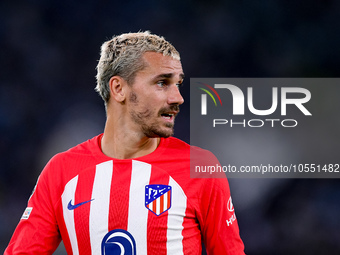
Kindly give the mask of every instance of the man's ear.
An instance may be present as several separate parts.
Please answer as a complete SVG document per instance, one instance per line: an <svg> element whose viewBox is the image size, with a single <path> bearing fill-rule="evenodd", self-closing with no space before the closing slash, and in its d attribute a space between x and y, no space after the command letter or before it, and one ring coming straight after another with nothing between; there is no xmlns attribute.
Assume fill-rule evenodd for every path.
<svg viewBox="0 0 340 255"><path fill-rule="evenodd" d="M126 98L126 89L127 83L124 79L119 76L113 76L109 81L110 93L110 97L120 103L124 102L124 101Z"/></svg>

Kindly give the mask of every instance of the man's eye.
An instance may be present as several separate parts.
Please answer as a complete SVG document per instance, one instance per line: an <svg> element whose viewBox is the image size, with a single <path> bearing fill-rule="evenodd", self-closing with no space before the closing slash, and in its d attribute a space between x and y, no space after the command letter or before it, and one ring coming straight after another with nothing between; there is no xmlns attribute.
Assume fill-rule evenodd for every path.
<svg viewBox="0 0 340 255"><path fill-rule="evenodd" d="M163 87L167 85L166 84L164 81L158 81L157 84L159 87Z"/></svg>

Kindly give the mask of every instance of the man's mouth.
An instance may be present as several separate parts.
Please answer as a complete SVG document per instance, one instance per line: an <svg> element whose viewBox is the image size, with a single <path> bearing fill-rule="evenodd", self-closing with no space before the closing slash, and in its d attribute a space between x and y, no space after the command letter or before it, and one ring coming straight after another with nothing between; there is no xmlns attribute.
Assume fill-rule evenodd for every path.
<svg viewBox="0 0 340 255"><path fill-rule="evenodd" d="M174 118L175 114L171 113L165 113L161 114L162 117L167 120L172 120Z"/></svg>
<svg viewBox="0 0 340 255"><path fill-rule="evenodd" d="M175 117L179 112L179 106L177 105L173 105L175 106L172 106L168 108L164 108L160 110L160 116L165 120L172 122L174 121Z"/></svg>

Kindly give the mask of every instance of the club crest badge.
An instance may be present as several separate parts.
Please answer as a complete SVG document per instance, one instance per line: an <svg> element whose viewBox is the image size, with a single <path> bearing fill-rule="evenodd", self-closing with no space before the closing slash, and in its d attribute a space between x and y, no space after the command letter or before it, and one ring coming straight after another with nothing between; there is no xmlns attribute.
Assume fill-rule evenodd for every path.
<svg viewBox="0 0 340 255"><path fill-rule="evenodd" d="M165 185L156 184L152 185L146 185L145 188L145 204L146 208L158 216L165 212L171 208L171 190L172 192L171 186Z"/></svg>

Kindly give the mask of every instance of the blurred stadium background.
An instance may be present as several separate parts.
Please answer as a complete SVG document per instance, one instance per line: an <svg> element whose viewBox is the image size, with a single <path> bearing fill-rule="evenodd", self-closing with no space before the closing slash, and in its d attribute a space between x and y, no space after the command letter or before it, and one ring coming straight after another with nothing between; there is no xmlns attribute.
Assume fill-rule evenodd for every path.
<svg viewBox="0 0 340 255"><path fill-rule="evenodd" d="M0 65L1 70L0 85L0 252L4 250L22 214L40 172L51 156L92 137L103 131L105 115L102 99L94 92L97 59L102 42L120 33L147 30L162 35L180 51L186 78L183 94L186 101L177 120L175 135L189 143L189 77L338 77L340 62L340 2L333 0L301 1L283 0L271 1L259 0L224 1L220 0L200 1L185 0L179 1L119 1L13 0L3 0L0 4L0 46L1 50ZM241 232L246 248L246 253L252 255L293 254L340 254L340 201L340 181L336 179L291 179L283 181L274 179L252 179L236 180L230 179L230 183ZM335 140L339 140L339 129L327 134ZM66 254L61 247L55 254Z"/></svg>

